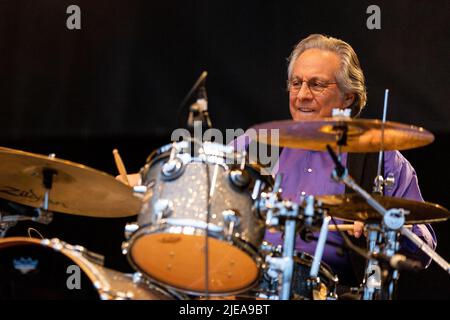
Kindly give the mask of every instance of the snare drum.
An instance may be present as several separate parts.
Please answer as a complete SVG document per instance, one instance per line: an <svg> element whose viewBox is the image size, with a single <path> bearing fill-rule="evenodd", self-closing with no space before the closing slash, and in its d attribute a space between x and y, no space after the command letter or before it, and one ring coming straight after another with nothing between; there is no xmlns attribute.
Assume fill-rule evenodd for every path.
<svg viewBox="0 0 450 320"><path fill-rule="evenodd" d="M258 167L245 162L245 154L235 152L233 147L207 142L202 143L196 155L192 154L186 141L165 146L152 154L141 172L142 182L147 188L143 198L143 205L134 231L123 246L131 264L138 270L160 284L195 295L207 292L212 295L231 294L247 290L259 281L263 259L257 252L265 233L265 219L261 217L257 206L261 192L270 191L273 185L272 176L262 176ZM208 266L208 284L205 280L206 262ZM205 260L207 240L208 261Z"/></svg>
<svg viewBox="0 0 450 320"><path fill-rule="evenodd" d="M0 299L40 299L48 299L53 300L57 299L108 300L176 300L177 296L145 281L141 278L131 274L124 274L104 267L94 261L96 255L91 253L81 246L73 246L56 239L38 239L22 237L12 237L10 238L0 239Z"/></svg>

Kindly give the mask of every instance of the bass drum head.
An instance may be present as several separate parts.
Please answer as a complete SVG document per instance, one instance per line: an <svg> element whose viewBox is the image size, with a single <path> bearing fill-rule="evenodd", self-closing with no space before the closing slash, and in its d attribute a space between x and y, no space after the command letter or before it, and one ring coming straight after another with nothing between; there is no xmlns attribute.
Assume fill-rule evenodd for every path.
<svg viewBox="0 0 450 320"><path fill-rule="evenodd" d="M173 296L161 289L133 281L133 276L105 268L89 261L80 254L61 246L48 244L49 240L45 243L39 239L33 239L21 237L0 239L0 299L7 300L103 300L111 299L150 300L174 300Z"/></svg>
<svg viewBox="0 0 450 320"><path fill-rule="evenodd" d="M78 265L72 259L48 246L41 245L38 239L9 239L7 238L0 241L0 299L34 299L51 300L60 299L64 300L69 299L92 299L99 300L100 296L87 275L80 269L79 275L81 275L78 286L74 278L70 278Z"/></svg>

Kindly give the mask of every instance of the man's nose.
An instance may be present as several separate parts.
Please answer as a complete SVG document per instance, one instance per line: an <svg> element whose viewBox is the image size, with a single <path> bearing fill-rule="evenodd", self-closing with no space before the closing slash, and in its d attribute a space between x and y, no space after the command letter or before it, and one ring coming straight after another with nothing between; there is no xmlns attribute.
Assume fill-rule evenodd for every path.
<svg viewBox="0 0 450 320"><path fill-rule="evenodd" d="M297 97L300 99L310 99L312 98L312 94L308 86L307 82L302 82L300 89L297 94Z"/></svg>

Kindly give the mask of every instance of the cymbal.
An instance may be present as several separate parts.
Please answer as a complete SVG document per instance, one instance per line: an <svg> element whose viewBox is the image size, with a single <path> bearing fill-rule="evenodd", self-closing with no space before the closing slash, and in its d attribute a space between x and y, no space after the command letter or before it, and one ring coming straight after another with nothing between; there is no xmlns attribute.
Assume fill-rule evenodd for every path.
<svg viewBox="0 0 450 320"><path fill-rule="evenodd" d="M142 202L132 194L134 189L116 180L113 176L80 164L47 156L6 148L0 146L0 198L35 208L42 208L45 191L43 183L43 170L46 169L55 172L51 189L49 195L49 211L85 216L110 218L131 216L138 214Z"/></svg>
<svg viewBox="0 0 450 320"><path fill-rule="evenodd" d="M356 221L377 220L381 220L381 215L370 206L360 195L351 193L344 195L329 195L317 196L316 199L322 202L323 208L327 209L330 216L349 221ZM450 218L450 212L445 208L437 204L426 202L422 202L399 198L385 196L373 195L371 196L382 205L385 209L402 208L411 212L405 216L406 223L413 224L424 223L441 222Z"/></svg>
<svg viewBox="0 0 450 320"><path fill-rule="evenodd" d="M377 152L381 150L382 133L383 121L375 119L326 118L323 119L299 121L289 120L274 121L255 125L251 128L256 129L256 139L262 143L278 145L282 147L297 148L318 151L326 151L326 145L336 146L336 142L339 132L338 127L346 126L347 130L347 145L342 147L342 152ZM384 123L384 129L383 150L404 150L424 146L434 141L434 135L420 127L388 121ZM274 136L269 133L274 129L279 129L279 141L272 141ZM268 129L262 131L258 129Z"/></svg>

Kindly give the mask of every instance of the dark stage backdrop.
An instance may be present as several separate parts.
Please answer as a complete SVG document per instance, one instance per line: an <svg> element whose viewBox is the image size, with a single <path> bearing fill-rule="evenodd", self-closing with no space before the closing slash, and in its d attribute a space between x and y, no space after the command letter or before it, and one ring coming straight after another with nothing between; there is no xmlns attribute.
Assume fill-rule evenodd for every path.
<svg viewBox="0 0 450 320"><path fill-rule="evenodd" d="M246 128L256 123L289 117L287 94L285 90L287 57L297 41L311 33L323 33L347 40L356 50L366 76L369 99L363 118L377 118L381 117L384 89L390 88L388 120L422 126L434 133L437 138L432 145L404 153L417 170L424 198L450 208L448 196L450 132L450 114L448 110L449 38L449 4L448 0L416 1L130 1L103 0L89 1L27 0L0 0L0 114L1 124L0 145L43 154L55 152L57 157L88 165L111 174L116 174L111 151L115 147L119 148L129 171L138 171L150 151L169 142L171 130L185 124L187 105L180 110L180 103L202 71L208 71L207 86L210 112L214 125L219 128ZM68 242L81 244L105 255L108 266L127 271L131 269L120 252L124 224L136 218L113 219L83 218L58 214L50 226L36 226L47 237L59 237ZM402 274L400 294L402 298L450 298L450 278L433 263L429 269L417 275ZM438 238L438 253L450 261L450 222L434 225ZM66 26L67 6L77 4L81 10L81 30L69 30ZM369 30L365 23L370 16L365 10L374 3L381 8L381 30ZM27 223L12 229L10 234L25 234Z"/></svg>

